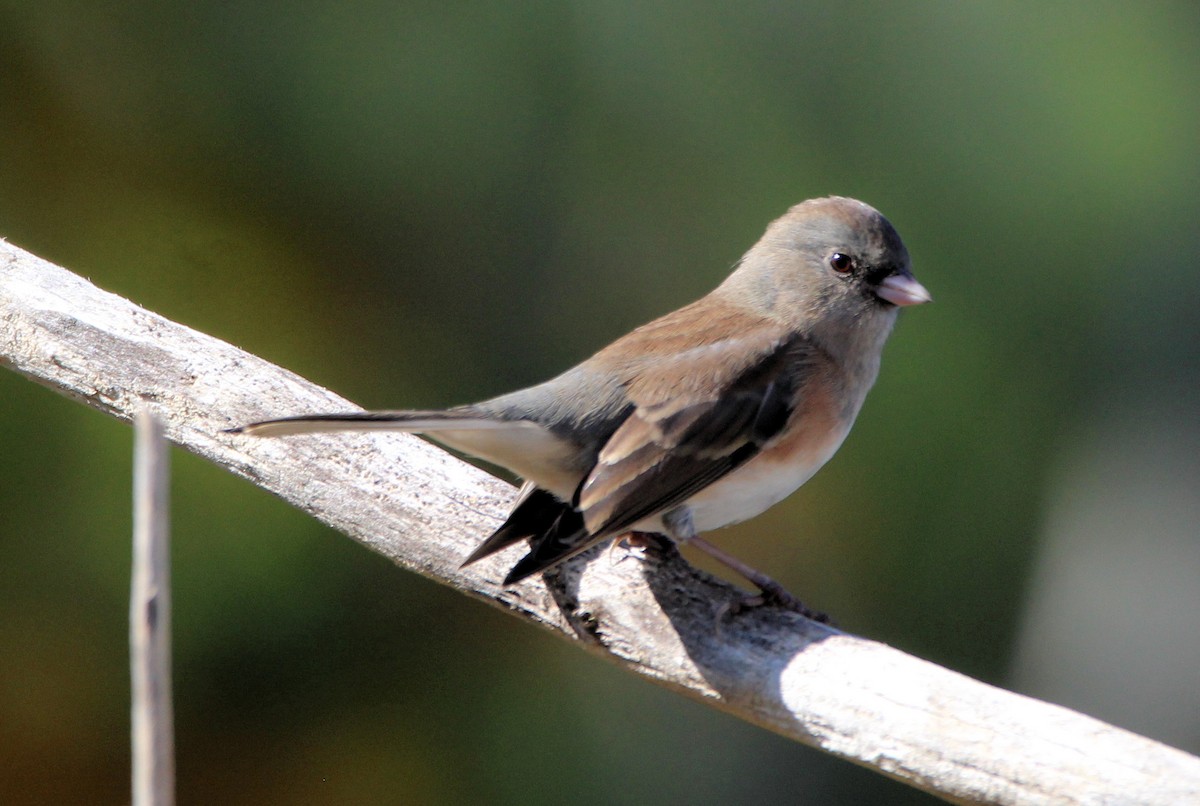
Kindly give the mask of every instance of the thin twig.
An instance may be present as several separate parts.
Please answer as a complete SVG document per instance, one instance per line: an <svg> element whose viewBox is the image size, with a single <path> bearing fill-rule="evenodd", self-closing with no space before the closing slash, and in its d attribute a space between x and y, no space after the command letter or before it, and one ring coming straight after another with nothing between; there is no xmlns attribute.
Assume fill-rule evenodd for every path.
<svg viewBox="0 0 1200 806"><path fill-rule="evenodd" d="M174 802L174 750L171 665L171 613L168 516L168 452L162 424L150 410L143 408L135 417L133 569L131 589L130 622L132 696L132 785L134 806L171 806Z"/></svg>

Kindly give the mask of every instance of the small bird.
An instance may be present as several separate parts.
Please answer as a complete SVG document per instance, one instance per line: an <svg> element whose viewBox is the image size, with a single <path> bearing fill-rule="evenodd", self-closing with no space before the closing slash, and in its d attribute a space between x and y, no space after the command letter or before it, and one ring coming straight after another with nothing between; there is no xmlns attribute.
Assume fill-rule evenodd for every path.
<svg viewBox="0 0 1200 806"><path fill-rule="evenodd" d="M843 442L878 374L882 349L901 307L929 302L930 294L912 275L908 253L888 219L867 204L842 196L805 200L771 223L760 240L738 261L729 277L707 296L630 332L572 369L544 383L472 405L443 410L379 411L308 415L255 422L232 431L261 437L335 431L388 430L420 433L444 445L507 468L525 482L505 523L464 560L464 566L527 538L530 550L505 576L508 585L554 566L605 539L647 532L696 545L753 582L765 597L794 603L777 583L699 538L697 534L752 518L792 493L827 462Z"/></svg>

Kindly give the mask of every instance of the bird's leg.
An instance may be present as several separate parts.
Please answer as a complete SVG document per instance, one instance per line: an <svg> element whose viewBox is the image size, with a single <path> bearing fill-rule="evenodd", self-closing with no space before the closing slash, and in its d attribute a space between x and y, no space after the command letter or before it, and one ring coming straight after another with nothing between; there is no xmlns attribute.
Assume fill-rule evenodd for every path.
<svg viewBox="0 0 1200 806"><path fill-rule="evenodd" d="M692 523L690 513L682 507L664 516L664 522L673 532L672 536L678 541L688 543L740 575L760 590L758 595L745 597L727 608L732 614L767 604L775 604L798 613L811 620L821 623L832 623L828 615L810 609L792 595L776 581L698 536Z"/></svg>
<svg viewBox="0 0 1200 806"><path fill-rule="evenodd" d="M695 536L688 540L689 544L702 551L740 575L759 589L759 595L746 597L729 608L733 615L743 610L768 604L775 604L798 613L811 620L821 623L831 623L828 614L812 610L797 599L777 582L761 572L751 567L700 537Z"/></svg>

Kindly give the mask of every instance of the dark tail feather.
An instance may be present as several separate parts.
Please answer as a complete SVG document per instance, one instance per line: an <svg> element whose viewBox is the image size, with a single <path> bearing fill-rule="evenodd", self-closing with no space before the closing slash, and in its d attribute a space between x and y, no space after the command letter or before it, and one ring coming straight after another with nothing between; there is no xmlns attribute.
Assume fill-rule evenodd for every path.
<svg viewBox="0 0 1200 806"><path fill-rule="evenodd" d="M547 531L532 538L530 552L513 566L504 580L504 585L514 584L558 564L586 549L597 542L597 538L590 534L585 527L581 513L568 505L560 504L560 515Z"/></svg>
<svg viewBox="0 0 1200 806"><path fill-rule="evenodd" d="M448 428L463 430L485 430L503 427L501 422L483 415L470 407L459 407L451 410L369 411L294 416L261 421L226 430L226 433L243 434L258 436L280 436L324 432L380 430L422 432Z"/></svg>
<svg viewBox="0 0 1200 806"><path fill-rule="evenodd" d="M499 551L523 539L545 533L551 530L563 511L570 508L547 491L535 487L531 484L523 491L503 525L472 552L459 567L464 567Z"/></svg>
<svg viewBox="0 0 1200 806"><path fill-rule="evenodd" d="M504 581L505 585L514 584L554 565L585 549L595 541L584 527L582 515L569 504L563 502L544 490L528 484L504 524L471 553L462 564L463 567L501 550L525 538L531 538L531 551L510 570Z"/></svg>
<svg viewBox="0 0 1200 806"><path fill-rule="evenodd" d="M504 524L471 553L462 564L463 567L501 550L525 538L530 538L530 552L514 565L504 580L505 585L514 584L551 567L586 549L597 540L586 531L582 515L571 505L563 502L548 492L528 484Z"/></svg>

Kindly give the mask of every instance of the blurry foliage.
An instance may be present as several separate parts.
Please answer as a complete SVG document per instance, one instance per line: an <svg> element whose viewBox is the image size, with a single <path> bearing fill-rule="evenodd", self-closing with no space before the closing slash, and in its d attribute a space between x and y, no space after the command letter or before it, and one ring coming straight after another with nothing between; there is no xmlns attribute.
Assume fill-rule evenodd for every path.
<svg viewBox="0 0 1200 806"><path fill-rule="evenodd" d="M936 304L904 314L858 426L834 462L786 504L717 538L850 628L966 672L1002 683L1043 510L1049 462L1080 419L1120 392L1193 387L1197 379L1200 15L1191 3L934 4L919 3L355 3L255 4L0 2L0 235L169 317L240 345L371 406L434 406L480 398L549 377L631 327L709 291L772 217L802 198L839 192L879 206L901 230ZM924 796L638 682L488 609L396 569L261 492L193 458L176 453L173 484L179 775L183 801L237 803L928 802ZM127 797L126 636L129 429L7 373L0 373L4 455L0 494L0 802L117 802Z"/></svg>

